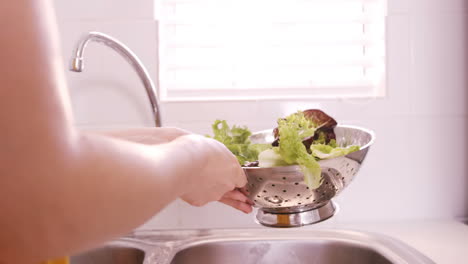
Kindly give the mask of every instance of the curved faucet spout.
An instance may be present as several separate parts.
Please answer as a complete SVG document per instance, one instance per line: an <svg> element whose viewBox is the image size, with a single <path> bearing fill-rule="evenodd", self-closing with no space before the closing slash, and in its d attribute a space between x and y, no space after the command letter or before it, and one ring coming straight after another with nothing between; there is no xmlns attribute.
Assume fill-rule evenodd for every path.
<svg viewBox="0 0 468 264"><path fill-rule="evenodd" d="M156 96L156 89L146 69L138 57L125 45L119 41L105 34L98 32L89 32L78 42L73 54L70 67L70 70L76 72L82 72L84 67L84 52L89 42L93 41L101 43L111 48L125 58L126 60L136 72L140 78L146 90L147 95L151 104L154 120L156 127L161 127L161 116L159 108L159 103Z"/></svg>

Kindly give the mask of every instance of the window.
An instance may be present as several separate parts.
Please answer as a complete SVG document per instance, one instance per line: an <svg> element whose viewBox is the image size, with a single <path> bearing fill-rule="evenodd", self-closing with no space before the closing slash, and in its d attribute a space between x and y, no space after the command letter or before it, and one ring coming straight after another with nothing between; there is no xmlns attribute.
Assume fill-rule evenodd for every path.
<svg viewBox="0 0 468 264"><path fill-rule="evenodd" d="M366 97L380 96L384 94L385 73L385 0L157 0L157 15L159 22L159 74L160 96L163 100L225 100L248 99Z"/></svg>

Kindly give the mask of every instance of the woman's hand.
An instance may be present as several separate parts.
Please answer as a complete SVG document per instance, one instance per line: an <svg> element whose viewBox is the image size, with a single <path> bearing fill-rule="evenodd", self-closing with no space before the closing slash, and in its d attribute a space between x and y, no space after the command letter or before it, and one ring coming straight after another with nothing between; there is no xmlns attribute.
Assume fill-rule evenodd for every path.
<svg viewBox="0 0 468 264"><path fill-rule="evenodd" d="M187 150L191 151L194 167L193 172L186 180L190 188L180 197L185 201L194 206L202 206L211 201L219 201L231 206L246 213L251 212L251 203L245 195L234 189L243 187L247 183L245 174L234 155L221 143L213 139L194 135L188 135L178 138L177 140L181 147L186 146Z"/></svg>

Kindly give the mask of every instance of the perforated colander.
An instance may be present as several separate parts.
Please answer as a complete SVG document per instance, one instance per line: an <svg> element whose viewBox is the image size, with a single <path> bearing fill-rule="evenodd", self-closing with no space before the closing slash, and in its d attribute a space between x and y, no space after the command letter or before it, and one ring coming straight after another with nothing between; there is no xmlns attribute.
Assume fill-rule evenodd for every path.
<svg viewBox="0 0 468 264"><path fill-rule="evenodd" d="M270 214L279 215L301 213L306 212L326 206L330 206L331 199L339 194L353 180L366 156L367 153L375 138L373 132L362 128L350 126L338 126L334 129L336 136L337 144L343 147L352 145L356 145L360 146L360 150L344 156L326 160L319 161L322 171L322 182L318 189L313 190L308 187L304 181L304 176L299 166L289 166L268 168L250 167L244 168L247 176L248 183L243 190L260 210L257 216L257 220L262 224L270 226L276 226L273 224L265 222L265 214ZM271 143L274 139L272 130L257 132L251 136L252 143ZM298 226L290 222L284 226ZM325 219L320 218L311 222L317 222ZM310 224L299 221L299 225ZM333 215L334 211L334 206L332 212L327 218Z"/></svg>

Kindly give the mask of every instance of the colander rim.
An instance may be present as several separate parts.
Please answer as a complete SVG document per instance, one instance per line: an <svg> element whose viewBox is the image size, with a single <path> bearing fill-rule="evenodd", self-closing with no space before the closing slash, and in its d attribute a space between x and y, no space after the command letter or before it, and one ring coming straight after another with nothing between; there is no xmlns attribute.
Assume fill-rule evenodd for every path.
<svg viewBox="0 0 468 264"><path fill-rule="evenodd" d="M342 128L350 128L360 130L365 132L369 134L371 138L370 139L368 143L361 147L359 151L357 152L360 152L367 149L374 143L375 139L375 132L369 129L357 126L351 125L337 125L337 127ZM300 166L298 165L289 165L291 166L287 166L269 167L268 168L262 167L243 167L244 170L256 170L263 169L261 170L269 169L273 169L276 171L283 171L300 170ZM265 130L257 131L251 134L253 135L261 133L270 132L274 129L267 129ZM346 155L344 156L346 157L350 154ZM329 159L332 160L334 159Z"/></svg>

